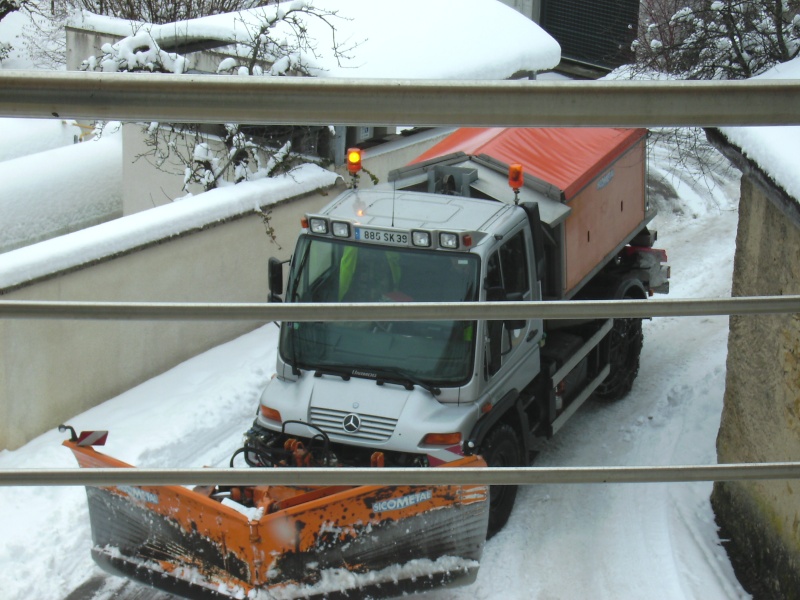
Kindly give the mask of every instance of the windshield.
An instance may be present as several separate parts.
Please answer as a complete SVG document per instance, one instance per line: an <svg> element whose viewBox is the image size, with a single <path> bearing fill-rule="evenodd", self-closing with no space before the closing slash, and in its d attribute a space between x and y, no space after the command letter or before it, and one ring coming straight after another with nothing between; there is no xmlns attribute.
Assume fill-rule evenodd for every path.
<svg viewBox="0 0 800 600"><path fill-rule="evenodd" d="M292 267L287 295L289 302L460 302L477 300L479 265L477 255L370 245L359 245L336 240L303 236L299 241ZM442 320L418 322L307 322L284 323L280 348L283 361L302 369L329 369L350 375L353 369L370 373L390 372L436 385L451 386L464 384L472 374L475 322Z"/></svg>

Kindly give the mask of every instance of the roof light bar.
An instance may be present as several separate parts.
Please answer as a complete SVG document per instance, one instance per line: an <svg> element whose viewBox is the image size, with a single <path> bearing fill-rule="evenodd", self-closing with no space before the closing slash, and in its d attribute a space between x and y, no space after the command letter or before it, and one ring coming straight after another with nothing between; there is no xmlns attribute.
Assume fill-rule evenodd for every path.
<svg viewBox="0 0 800 600"><path fill-rule="evenodd" d="M350 237L350 224L346 222L341 222L337 221L331 223L332 232L335 237L347 238Z"/></svg>
<svg viewBox="0 0 800 600"><path fill-rule="evenodd" d="M442 248L451 249L458 249L459 245L459 238L457 234L451 233L443 232L439 234L439 244Z"/></svg>
<svg viewBox="0 0 800 600"><path fill-rule="evenodd" d="M317 234L328 234L328 224L327 220L320 218L315 218L311 217L313 218L309 218L310 232Z"/></svg>
<svg viewBox="0 0 800 600"><path fill-rule="evenodd" d="M425 231L412 231L411 239L414 246L423 247L431 247L431 236L429 232Z"/></svg>

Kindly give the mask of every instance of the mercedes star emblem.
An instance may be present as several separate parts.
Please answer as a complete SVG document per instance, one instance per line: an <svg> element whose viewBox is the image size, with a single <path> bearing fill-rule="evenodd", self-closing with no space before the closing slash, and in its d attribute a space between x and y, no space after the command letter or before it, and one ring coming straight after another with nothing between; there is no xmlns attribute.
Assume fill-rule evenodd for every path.
<svg viewBox="0 0 800 600"><path fill-rule="evenodd" d="M346 432L351 433L355 433L360 429L361 423L361 419L358 415L354 413L350 413L344 418L343 423L343 428Z"/></svg>

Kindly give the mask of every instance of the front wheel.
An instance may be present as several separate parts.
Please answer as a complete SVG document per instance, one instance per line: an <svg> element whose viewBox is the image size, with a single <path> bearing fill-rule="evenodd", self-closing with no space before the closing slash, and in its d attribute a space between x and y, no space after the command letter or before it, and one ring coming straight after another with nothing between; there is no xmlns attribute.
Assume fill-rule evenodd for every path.
<svg viewBox="0 0 800 600"><path fill-rule="evenodd" d="M522 462L519 440L517 434L513 428L506 424L500 424L490 431L483 443L480 453L489 467L505 467L520 466ZM491 485L490 490L490 497L489 520L487 535L487 539L491 538L506 524L514 504L518 486L512 485Z"/></svg>
<svg viewBox="0 0 800 600"><path fill-rule="evenodd" d="M630 391L639 369L641 352L643 344L642 319L615 319L613 326L609 334L609 351L610 373L595 391L595 397L603 401L613 401L621 399Z"/></svg>

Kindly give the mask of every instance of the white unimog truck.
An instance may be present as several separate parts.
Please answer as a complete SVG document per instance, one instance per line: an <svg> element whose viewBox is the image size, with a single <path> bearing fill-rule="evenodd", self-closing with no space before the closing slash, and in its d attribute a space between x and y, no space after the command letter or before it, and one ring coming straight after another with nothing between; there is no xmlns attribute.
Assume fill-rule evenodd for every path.
<svg viewBox="0 0 800 600"><path fill-rule="evenodd" d="M646 298L654 292L669 291L665 251L651 248L656 235L646 227L654 215L646 199L646 129L460 129L409 166L392 173L388 184L346 191L317 214L307 214L293 255L283 302L307 303L519 301ZM310 446L323 440L336 465L369 466L377 450L386 466L429 466L453 460L458 455L480 453L491 466L528 465L537 437L551 437L589 396L612 400L627 394L637 373L642 342L641 319L567 321L559 320L453 321L444 310L440 320L419 322L325 322L284 322L281 326L276 375L264 391L255 423L245 437L249 465L270 465L268 449L282 445L287 427ZM492 486L489 536L504 526L513 505L516 487ZM277 302L284 293L282 263L270 260L271 298Z"/></svg>

